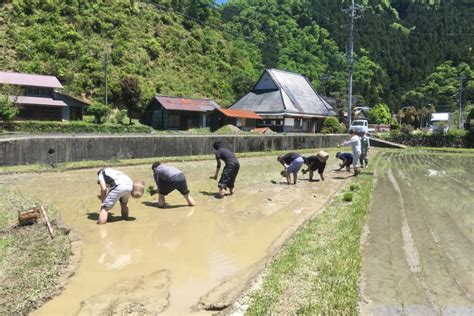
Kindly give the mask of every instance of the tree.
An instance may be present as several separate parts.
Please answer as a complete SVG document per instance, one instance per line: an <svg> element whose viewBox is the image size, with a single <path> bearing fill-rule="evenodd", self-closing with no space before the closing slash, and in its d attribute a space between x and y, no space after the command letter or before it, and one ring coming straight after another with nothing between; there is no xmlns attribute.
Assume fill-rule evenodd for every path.
<svg viewBox="0 0 474 316"><path fill-rule="evenodd" d="M140 110L141 90L139 82L137 78L127 76L122 79L121 84L121 90L122 100L124 103L127 110L128 115L129 119L129 124L133 123L132 122L132 117L133 113Z"/></svg>
<svg viewBox="0 0 474 316"><path fill-rule="evenodd" d="M386 124L390 123L391 117L390 109L387 105L383 103L380 103L375 106L368 112L369 120L371 122L377 124Z"/></svg>
<svg viewBox="0 0 474 316"><path fill-rule="evenodd" d="M87 112L92 115L94 116L94 120L96 124L101 124L104 117L107 116L110 111L111 110L109 106L102 103L96 102L95 102L90 106L88 107Z"/></svg>
<svg viewBox="0 0 474 316"><path fill-rule="evenodd" d="M10 100L8 96L4 95L0 95L0 119L5 122L8 122L12 120L18 114L19 110L14 103Z"/></svg>
<svg viewBox="0 0 474 316"><path fill-rule="evenodd" d="M12 96L18 95L19 94L16 88L10 85L0 85L0 119L4 122L8 122L14 119L19 112L19 108L15 104Z"/></svg>

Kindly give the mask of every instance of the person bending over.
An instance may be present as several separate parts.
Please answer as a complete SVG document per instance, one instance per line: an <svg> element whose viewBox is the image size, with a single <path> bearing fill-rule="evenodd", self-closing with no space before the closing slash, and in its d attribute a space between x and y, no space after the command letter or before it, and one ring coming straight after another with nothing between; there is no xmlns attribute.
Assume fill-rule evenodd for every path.
<svg viewBox="0 0 474 316"><path fill-rule="evenodd" d="M336 158L341 160L342 161L339 166L341 167L335 171L339 171L341 170L345 167L347 171L350 171L350 167L353 162L353 155L350 153L345 153L337 152L336 154Z"/></svg>
<svg viewBox="0 0 474 316"><path fill-rule="evenodd" d="M293 184L297 184L297 173L301 168L304 162L303 156L302 158L300 154L294 152L290 152L282 156L277 156L277 161L283 165L284 169L281 173L282 176L286 177L287 183L289 186L292 182L291 179L293 175Z"/></svg>
<svg viewBox="0 0 474 316"><path fill-rule="evenodd" d="M216 168L215 175L210 177L216 181L221 167L221 160L224 160L225 165L218 183L219 194L219 198L223 198L225 195L225 190L228 189L231 195L234 193L235 180L240 169L240 165L238 161L233 152L229 149L224 147L221 142L214 142L213 147L215 150L215 156L217 165Z"/></svg>
<svg viewBox="0 0 474 316"><path fill-rule="evenodd" d="M329 157L329 156L326 152L322 151L321 151L316 155L315 156L303 157L304 161L304 162L307 166L307 170L303 169L301 173L306 174L309 170L309 180L312 181L313 179L313 175L314 171L318 171L319 174L322 181L326 180L325 179L323 174L326 166L326 162Z"/></svg>
<svg viewBox="0 0 474 316"><path fill-rule="evenodd" d="M158 189L157 188L158 198L158 208L165 208L165 196L172 192L172 191L177 190L181 193L186 200L189 206L195 206L195 201L191 196L188 188L186 179L184 175L178 168L172 166L161 164L160 162L156 162L152 164L153 176Z"/></svg>
<svg viewBox="0 0 474 316"><path fill-rule="evenodd" d="M97 224L106 224L108 217L108 212L113 208L117 201L120 201L122 219L127 220L129 211L127 203L128 204L129 197L140 198L143 194L144 184L140 181L133 182L129 177L120 171L108 168L98 170L98 183L100 187L100 198L102 203Z"/></svg>

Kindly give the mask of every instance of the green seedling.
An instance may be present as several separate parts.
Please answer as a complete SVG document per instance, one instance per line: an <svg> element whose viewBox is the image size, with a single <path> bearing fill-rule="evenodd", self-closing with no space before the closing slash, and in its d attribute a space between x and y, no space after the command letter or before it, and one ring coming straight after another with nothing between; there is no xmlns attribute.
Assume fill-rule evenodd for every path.
<svg viewBox="0 0 474 316"><path fill-rule="evenodd" d="M353 199L353 193L351 192L345 192L343 195L343 200L347 202L351 202Z"/></svg>
<svg viewBox="0 0 474 316"><path fill-rule="evenodd" d="M356 191L360 189L360 187L356 184L351 184L350 187L350 191Z"/></svg>
<svg viewBox="0 0 474 316"><path fill-rule="evenodd" d="M151 196L157 194L157 190L155 189L153 189L155 188L151 185L147 187L146 192L150 194Z"/></svg>

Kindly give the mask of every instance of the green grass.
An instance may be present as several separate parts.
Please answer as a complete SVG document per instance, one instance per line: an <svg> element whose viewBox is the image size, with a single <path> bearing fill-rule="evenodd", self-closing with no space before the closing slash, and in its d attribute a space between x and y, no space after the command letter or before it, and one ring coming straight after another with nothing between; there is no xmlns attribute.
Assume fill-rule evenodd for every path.
<svg viewBox="0 0 474 316"><path fill-rule="evenodd" d="M354 196L352 202L343 202L343 194L336 195L329 204L321 215L310 221L295 234L285 245L275 260L268 268L262 287L253 294L251 304L248 315L289 314L316 315L322 314L333 315L357 315L358 295L358 282L361 265L360 240L362 226L368 212L373 184L372 168L363 170L359 176L352 178L343 191L352 185L357 185L360 189L350 193Z"/></svg>
<svg viewBox="0 0 474 316"><path fill-rule="evenodd" d="M199 155L185 156L163 157L142 158L134 159L112 160L114 161L95 160L74 162L60 163L52 165L46 164L36 164L13 166L0 166L0 174L23 173L52 172L60 172L70 170L93 168L100 167L115 167L151 164L157 161L164 163L210 160L216 159L213 154L211 155ZM236 157L241 158L267 156L275 155L275 157L289 151L270 151L256 152L236 153ZM335 153L335 148L319 148L317 149L301 149L297 151L302 154L309 153L315 153L315 151L324 150L330 153Z"/></svg>
<svg viewBox="0 0 474 316"><path fill-rule="evenodd" d="M0 309L0 315L10 315L15 314L24 315L36 308L57 291L58 281L69 262L71 251L69 240L63 231L55 227L56 237L51 239L45 225L40 222L36 224L15 229L18 219L18 211L37 205L41 205L41 202L0 185L0 194L2 198L0 202L0 293L1 300ZM44 205L53 224L59 220L57 211L52 206Z"/></svg>
<svg viewBox="0 0 474 316"><path fill-rule="evenodd" d="M343 200L346 202L351 202L353 199L353 193L351 192L344 192L343 195Z"/></svg>

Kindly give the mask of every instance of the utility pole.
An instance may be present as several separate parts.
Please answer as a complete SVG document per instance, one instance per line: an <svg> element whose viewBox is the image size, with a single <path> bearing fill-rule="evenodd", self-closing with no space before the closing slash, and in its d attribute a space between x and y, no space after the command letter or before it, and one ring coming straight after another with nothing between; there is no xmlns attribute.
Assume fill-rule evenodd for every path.
<svg viewBox="0 0 474 316"><path fill-rule="evenodd" d="M108 105L108 68L108 56L109 52L107 47L105 47L104 67L105 83L105 96L104 101L105 99L105 105Z"/></svg>
<svg viewBox="0 0 474 316"><path fill-rule="evenodd" d="M465 77L464 73L461 73L460 77L460 81L459 98L459 120L458 125L459 129L461 129L463 128L462 119L462 101L463 83Z"/></svg>
<svg viewBox="0 0 474 316"><path fill-rule="evenodd" d="M352 0L352 2L350 10L351 22L350 26L349 45L349 71L348 94L348 123L350 127L352 123L352 87L353 65L353 40L354 42L353 35L354 28L355 10L355 5L354 0Z"/></svg>

